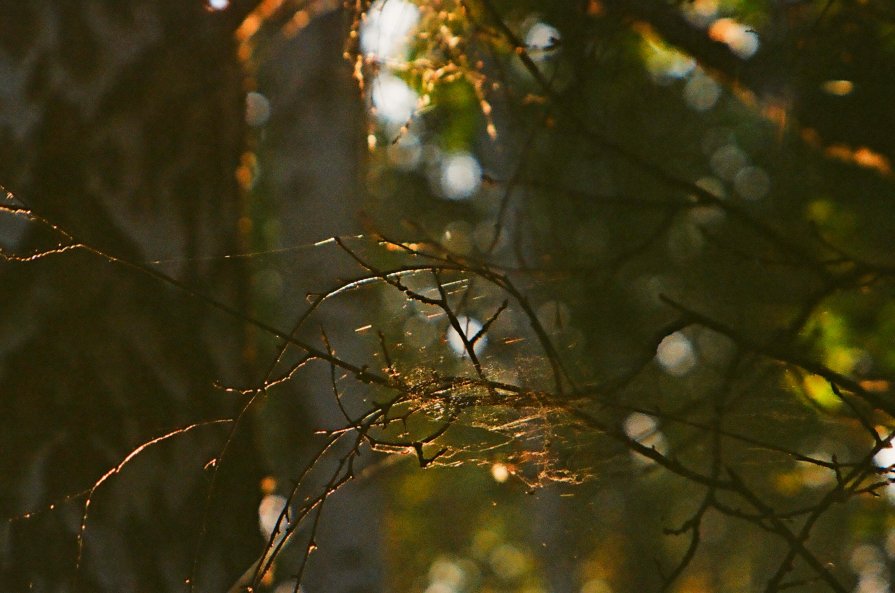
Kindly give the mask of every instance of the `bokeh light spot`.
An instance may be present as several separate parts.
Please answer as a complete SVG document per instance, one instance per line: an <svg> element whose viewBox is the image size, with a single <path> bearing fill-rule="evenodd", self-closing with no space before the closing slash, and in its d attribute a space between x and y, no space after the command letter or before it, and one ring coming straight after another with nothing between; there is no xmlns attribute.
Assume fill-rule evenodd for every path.
<svg viewBox="0 0 895 593"><path fill-rule="evenodd" d="M653 417L642 413L636 412L629 415L624 421L623 428L626 435L631 439L647 447L651 447L662 454L667 448L667 442L664 436L658 429L658 424ZM639 464L646 465L654 463L654 460L639 453L632 451L632 458Z"/></svg>
<svg viewBox="0 0 895 593"><path fill-rule="evenodd" d="M404 56L408 49L408 42L409 34L418 22L420 17L419 8L413 3L406 0L377 0L368 11L366 20L361 32L361 50L368 55L373 55L383 59L395 59Z"/></svg>
<svg viewBox="0 0 895 593"><path fill-rule="evenodd" d="M656 359L660 366L667 372L675 376L682 376L691 371L696 364L697 358L691 342L685 335L679 332L675 332L665 337L660 343L657 349Z"/></svg>
<svg viewBox="0 0 895 593"><path fill-rule="evenodd" d="M686 102L691 109L701 112L706 111L714 107L721 95L721 88L719 84L701 71L697 71L687 82L684 88L683 94Z"/></svg>
<svg viewBox="0 0 895 593"><path fill-rule="evenodd" d="M465 572L459 564L449 558L443 557L438 557L432 564L429 569L429 579L431 583L442 583L453 589L458 589L462 587L466 578Z"/></svg>
<svg viewBox="0 0 895 593"><path fill-rule="evenodd" d="M259 127L264 125L268 122L271 112L271 108L269 100L262 94L257 92L249 92L246 97L246 107L245 122L251 127Z"/></svg>
<svg viewBox="0 0 895 593"><path fill-rule="evenodd" d="M722 181L713 177L703 177L696 181L695 185L709 193L715 197L720 199L725 197L726 193L724 185Z"/></svg>
<svg viewBox="0 0 895 593"><path fill-rule="evenodd" d="M372 83L372 101L376 111L376 116L385 123L402 125L410 119L417 107L418 98L415 92L401 79L391 74L381 72Z"/></svg>
<svg viewBox="0 0 895 593"><path fill-rule="evenodd" d="M742 59L748 59L756 53L760 44L757 33L741 23L729 18L723 18L715 21L709 28L708 33L710 38L716 41L722 42L728 46L732 52Z"/></svg>
<svg viewBox="0 0 895 593"><path fill-rule="evenodd" d="M466 347L462 338L456 331L453 326L449 326L446 336L449 347L459 356L463 357L467 356L467 352ZM471 340L483 327L480 322L467 316L459 315L457 320L467 339ZM487 342L487 336L485 334L477 340L473 346L473 351L477 356L483 350Z"/></svg>
<svg viewBox="0 0 895 593"><path fill-rule="evenodd" d="M645 40L644 51L645 66L650 73L654 81L659 84L669 84L675 80L684 78L690 74L696 66L695 60L689 56L653 40Z"/></svg>
<svg viewBox="0 0 895 593"><path fill-rule="evenodd" d="M624 430L626 435L630 438L638 441L655 432L658 426L656 420L651 416L639 412L631 414L627 417L624 423Z"/></svg>
<svg viewBox="0 0 895 593"><path fill-rule="evenodd" d="M525 42L528 47L532 49L542 50L550 48L558 44L561 37L559 31L554 27L542 22L538 22L529 28L525 38Z"/></svg>
<svg viewBox="0 0 895 593"><path fill-rule="evenodd" d="M717 149L712 155L710 161L711 168L721 178L729 181L734 179L738 172L748 164L748 157L740 148L733 144L728 144Z"/></svg>
<svg viewBox="0 0 895 593"><path fill-rule="evenodd" d="M770 178L764 170L758 167L751 166L742 168L734 177L734 187L739 195L748 200L757 200L762 198L770 191Z"/></svg>
<svg viewBox="0 0 895 593"><path fill-rule="evenodd" d="M490 562L492 569L497 576L503 580L507 581L515 579L521 576L527 570L527 558L523 552L511 544L504 544L497 547L492 553L490 557Z"/></svg>
<svg viewBox="0 0 895 593"><path fill-rule="evenodd" d="M505 483L509 478L510 474L509 469L505 464L501 463L494 463L491 467L491 473L492 477L496 482L501 483Z"/></svg>
<svg viewBox="0 0 895 593"><path fill-rule="evenodd" d="M408 131L400 137L398 141L390 145L387 150L387 155L390 163L398 169L407 171L415 169L420 163L422 158L422 146L420 141L416 134Z"/></svg>
<svg viewBox="0 0 895 593"><path fill-rule="evenodd" d="M425 589L424 593L457 593L456 589L448 584L440 581L437 581L432 583Z"/></svg>
<svg viewBox="0 0 895 593"><path fill-rule="evenodd" d="M893 466L895 466L895 447L890 446L879 451L873 458L874 464L879 468L883 470L888 470L888 477L892 478L895 477L895 472L892 471ZM890 503L895 504L895 489L891 484L885 487L885 492Z"/></svg>
<svg viewBox="0 0 895 593"><path fill-rule="evenodd" d="M463 200L468 198L476 192L480 185L482 172L479 163L471 154L463 152L446 155L442 160L440 171L440 188L445 198L452 200Z"/></svg>
<svg viewBox="0 0 895 593"><path fill-rule="evenodd" d="M711 23L718 11L718 0L692 0L682 6L684 15L687 20L698 27L702 28Z"/></svg>
<svg viewBox="0 0 895 593"><path fill-rule="evenodd" d="M712 127L705 131L701 141L701 149L705 155L710 156L717 150L723 146L730 144L735 144L735 134L729 128L723 127Z"/></svg>
<svg viewBox="0 0 895 593"><path fill-rule="evenodd" d="M854 89L854 84L848 80L829 80L824 82L821 86L822 89L825 93L836 96L846 96L852 93Z"/></svg>
<svg viewBox="0 0 895 593"><path fill-rule="evenodd" d="M280 495L270 494L263 497L258 509L259 523L260 530L265 538L270 538L277 526L281 514L287 503L286 498ZM281 535L288 523L285 517L279 524L279 528Z"/></svg>

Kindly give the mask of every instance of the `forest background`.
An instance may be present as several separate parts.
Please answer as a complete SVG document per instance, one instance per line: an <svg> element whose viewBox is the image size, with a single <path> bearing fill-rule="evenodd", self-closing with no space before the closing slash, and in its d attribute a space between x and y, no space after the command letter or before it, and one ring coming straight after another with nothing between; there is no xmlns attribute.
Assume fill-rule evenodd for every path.
<svg viewBox="0 0 895 593"><path fill-rule="evenodd" d="M636 591L888 591L895 555L892 491L895 343L892 172L895 144L895 10L886 0L612 0L252 1L14 2L0 0L0 185L0 419L0 591L360 591L605 593Z"/></svg>

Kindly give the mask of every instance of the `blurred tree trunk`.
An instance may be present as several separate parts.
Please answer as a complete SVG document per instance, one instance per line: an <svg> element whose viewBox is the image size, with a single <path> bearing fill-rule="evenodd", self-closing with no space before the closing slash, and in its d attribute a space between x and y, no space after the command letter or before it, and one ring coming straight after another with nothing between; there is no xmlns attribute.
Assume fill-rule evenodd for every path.
<svg viewBox="0 0 895 593"><path fill-rule="evenodd" d="M262 273L274 273L283 286L273 312L280 326L288 329L308 306L307 295L333 289L339 280L358 275L357 265L333 244L317 247L313 244L334 236L356 235L362 232L359 216L363 205L363 157L365 153L365 120L357 86L343 54L347 30L346 14L339 9L318 16L297 34L287 36L280 30L267 40L258 72L259 91L271 101L271 117L261 149L259 184L269 203L271 217L279 230L274 248L299 248L276 258L265 258L271 267ZM350 484L328 501L316 542L318 546L301 586L308 592L355 593L381 591L381 531L379 523L383 506L378 486L362 481ZM307 440L312 431L342 425L345 421L334 401L328 365L316 364L303 370L286 389L272 392L259 416L259 437L270 464L282 483L288 485L315 451L316 443ZM333 301L308 324L301 336L322 348L321 329L326 332L339 356L363 364L371 358L355 338L354 329L370 322L369 303L350 298ZM321 478L335 467L322 462L318 468ZM301 535L292 552L298 552L307 536Z"/></svg>
<svg viewBox="0 0 895 593"><path fill-rule="evenodd" d="M245 143L243 74L234 49L233 31L253 2L234 2L226 12L214 13L197 1L71 2L0 2L0 181L27 207L71 232L78 240L129 260L148 263L190 286L241 309L247 306L246 284L239 262L220 257L240 250L237 222L244 206L234 173ZM136 272L78 250L29 263L0 263L0 451L0 508L4 517L41 509L69 494L85 490L141 443L192 423L232 415L236 401L213 388L214 381L243 382L246 376L244 327L201 302ZM5 525L0 544L4 590L181 591L189 577L207 490L203 467L222 446L226 426L199 427L147 450L97 490L86 534L82 567L75 577L76 541L85 497L59 504L54 511ZM256 544L257 470L247 440L238 439L219 486L202 563L200 589L221 590ZM3 249L20 254L52 246L59 240L37 226L3 214L0 239Z"/></svg>

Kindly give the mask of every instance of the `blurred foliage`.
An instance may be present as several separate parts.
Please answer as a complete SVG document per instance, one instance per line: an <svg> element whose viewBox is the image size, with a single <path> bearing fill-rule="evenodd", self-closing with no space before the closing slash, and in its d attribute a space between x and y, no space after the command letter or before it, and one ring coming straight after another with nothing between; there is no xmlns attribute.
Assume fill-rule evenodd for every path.
<svg viewBox="0 0 895 593"><path fill-rule="evenodd" d="M892 207L892 135L865 128L884 120L894 97L891 7L882 2L597 2L420 2L419 18L403 55L361 55L371 89L382 66L393 70L421 97L414 113L398 126L374 114L377 148L371 152L369 212L374 230L417 249L403 265L425 265L425 255L506 274L522 287L569 375L569 390L586 401L579 406L617 429L640 413L657 451L719 477L729 468L780 513L815 507L839 475L791 453L841 463L874 452L871 424L887 435L890 428ZM706 488L686 483L606 439L556 419L549 464L573 473L528 473L521 461L497 494L485 473L506 461L506 447L476 456L480 469L399 478L392 506L397 514L395 578L402 589L437 591L635 591L665 586L682 591L774 589L790 581L808 590L831 585L803 565L774 574L788 547L730 512L696 511ZM885 549L891 513L883 490L828 509L810 537L811 548L845 586L884 591L888 577L873 561L862 567L851 552L866 543ZM495 322L481 356L486 365L528 389L552 390L549 369L531 365L538 352L514 352L515 338L537 343L524 312L509 307L504 326ZM538 579L486 583L472 541L483 530L532 556ZM444 152L469 149L483 170L481 184L464 200L445 200ZM395 351L398 367L459 372L438 344ZM456 303L456 313L486 320L501 296L471 278ZM446 588L420 576L414 585L405 574L422 574L426 560L464 565L472 581ZM561 510L546 511L504 491L522 492L552 476L577 476L572 485L537 488L535 498L550 500L565 491ZM705 534L675 582L664 581L688 551L693 520ZM387 308L391 326L401 326L419 307L400 300ZM662 329L682 312L700 319L670 333ZM559 536L541 534L531 521L556 523ZM657 563L635 570L629 562L645 554ZM853 379L854 392L830 379L838 375ZM465 491L463 511L451 507L457 490ZM498 499L509 501L516 511L492 509ZM611 535L594 536L603 524L612 524ZM722 510L733 502L713 490ZM575 574L558 576L558 561Z"/></svg>

